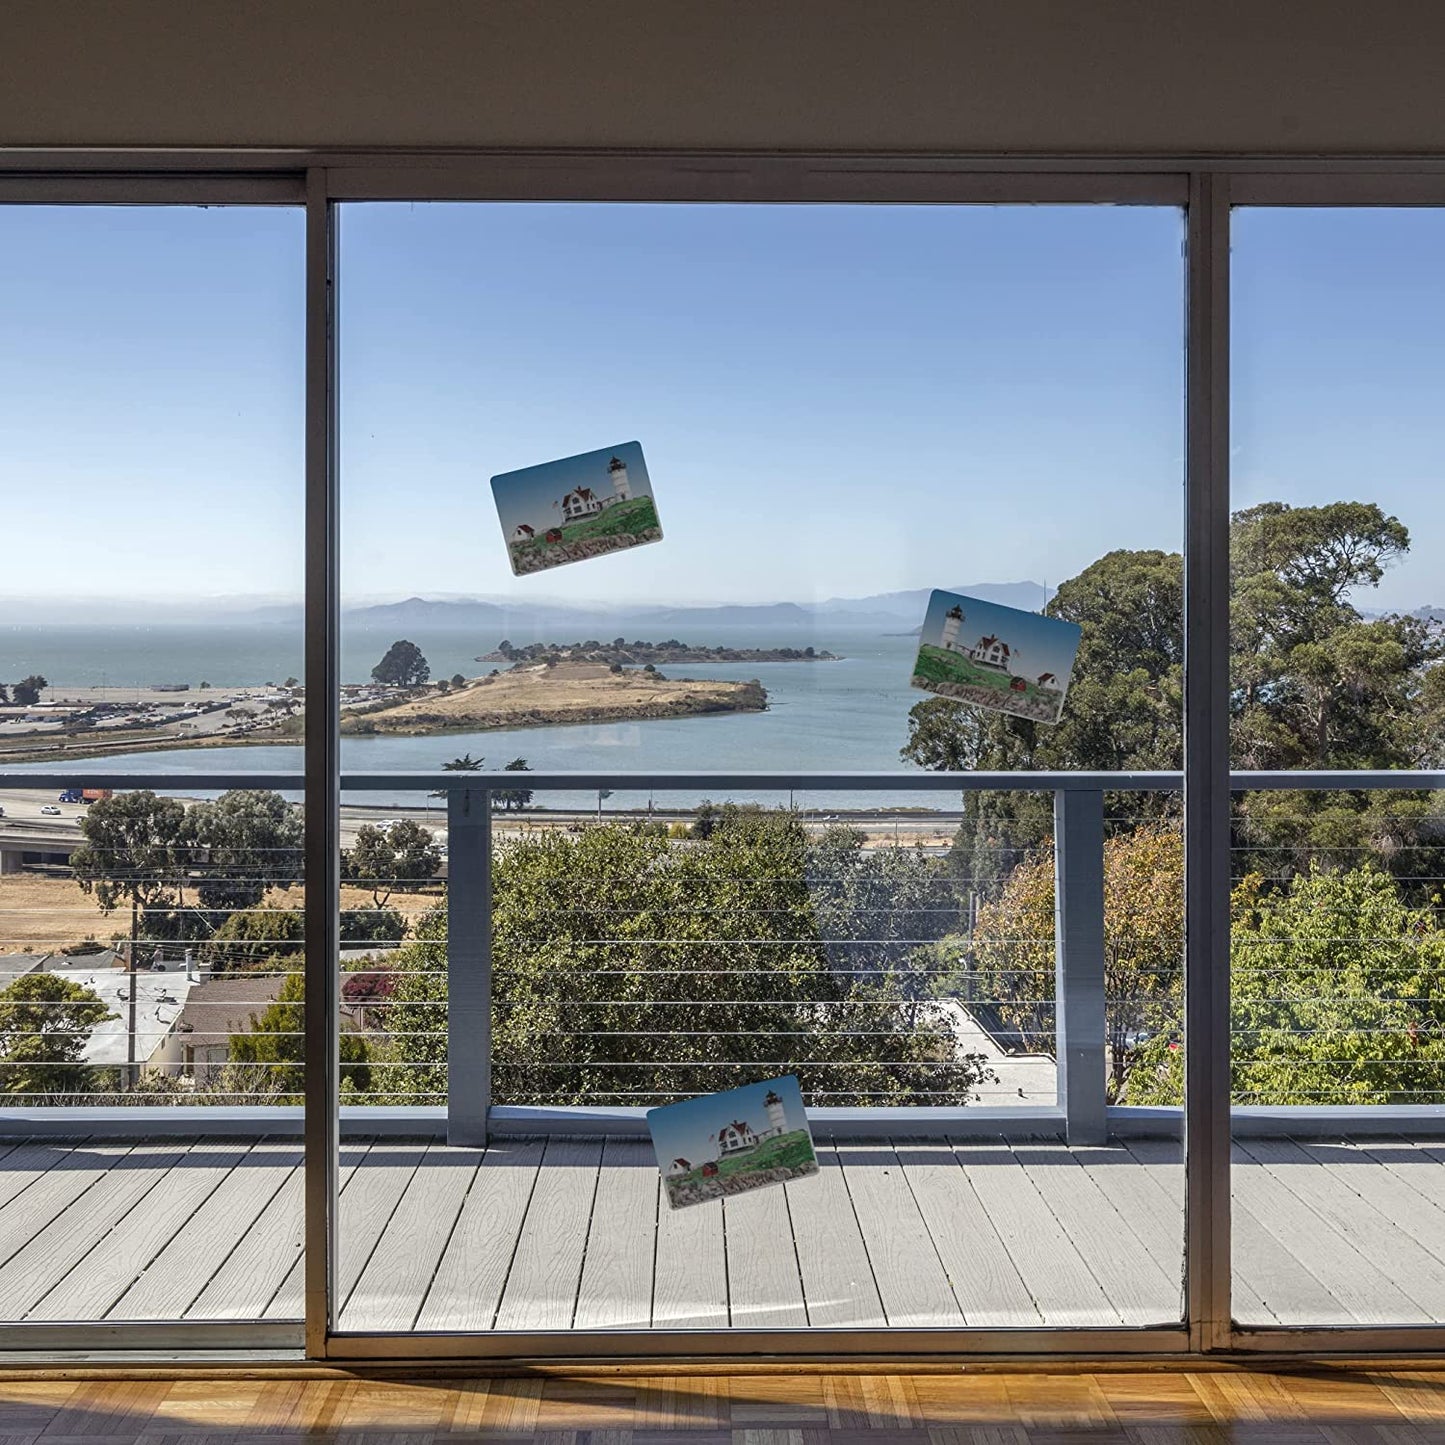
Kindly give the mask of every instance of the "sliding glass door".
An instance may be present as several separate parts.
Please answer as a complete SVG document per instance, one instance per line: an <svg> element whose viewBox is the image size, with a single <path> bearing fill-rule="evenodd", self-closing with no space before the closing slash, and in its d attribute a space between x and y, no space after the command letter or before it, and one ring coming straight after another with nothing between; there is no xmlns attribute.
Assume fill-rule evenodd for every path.
<svg viewBox="0 0 1445 1445"><path fill-rule="evenodd" d="M1178 1326L1182 1307L1182 676L1183 220L1175 207L802 206L369 204L338 212L343 718L342 1105L336 1317L342 1334L548 1334L762 1330L934 1331ZM714 1184L768 1151L763 1095L658 1158L644 1116L651 1107L795 1076L810 1114L818 1171L752 1194ZM365 774L432 774L441 786L368 785ZM399 1110L446 1133L396 1137ZM1020 787L976 785L980 774L1024 774Z"/></svg>

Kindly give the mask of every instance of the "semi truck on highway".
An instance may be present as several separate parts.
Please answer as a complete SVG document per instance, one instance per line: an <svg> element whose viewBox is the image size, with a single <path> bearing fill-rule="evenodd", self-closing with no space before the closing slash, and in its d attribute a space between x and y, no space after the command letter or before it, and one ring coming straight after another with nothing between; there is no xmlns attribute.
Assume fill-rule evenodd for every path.
<svg viewBox="0 0 1445 1445"><path fill-rule="evenodd" d="M109 789L91 788L82 789L70 788L60 792L58 801L62 803L81 803L88 804L99 800L108 799L113 796L113 790Z"/></svg>

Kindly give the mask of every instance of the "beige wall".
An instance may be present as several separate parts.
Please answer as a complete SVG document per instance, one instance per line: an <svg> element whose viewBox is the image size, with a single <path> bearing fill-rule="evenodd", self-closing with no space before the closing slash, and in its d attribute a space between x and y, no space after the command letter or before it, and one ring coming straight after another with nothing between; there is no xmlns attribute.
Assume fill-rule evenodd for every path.
<svg viewBox="0 0 1445 1445"><path fill-rule="evenodd" d="M1445 151L1445 5L1435 0L783 0L0 0L0 143L15 145L459 145L1191 152Z"/></svg>

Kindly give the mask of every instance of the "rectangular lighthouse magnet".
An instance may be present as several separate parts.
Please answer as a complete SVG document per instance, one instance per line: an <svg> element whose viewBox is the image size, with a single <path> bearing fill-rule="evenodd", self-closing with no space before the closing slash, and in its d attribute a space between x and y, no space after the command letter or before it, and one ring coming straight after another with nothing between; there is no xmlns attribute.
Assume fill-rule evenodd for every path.
<svg viewBox="0 0 1445 1445"><path fill-rule="evenodd" d="M649 1110L647 1120L670 1207L679 1208L818 1174L818 1165L797 1078L786 1076Z"/></svg>
<svg viewBox="0 0 1445 1445"><path fill-rule="evenodd" d="M491 477L491 485L514 574L521 576L663 539L645 460L639 442L633 441Z"/></svg>
<svg viewBox="0 0 1445 1445"><path fill-rule="evenodd" d="M1044 723L1058 723L1082 634L1078 624L936 589L931 595L920 637L920 645L910 681L912 686L945 697Z"/></svg>

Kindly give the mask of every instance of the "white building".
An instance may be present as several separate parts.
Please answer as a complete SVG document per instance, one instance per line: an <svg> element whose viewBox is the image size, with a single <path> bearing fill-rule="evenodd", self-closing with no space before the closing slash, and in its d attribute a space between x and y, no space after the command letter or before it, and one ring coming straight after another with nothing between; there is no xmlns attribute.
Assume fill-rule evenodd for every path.
<svg viewBox="0 0 1445 1445"><path fill-rule="evenodd" d="M1001 670L1008 670L1011 653L1008 645L995 636L990 635L980 638L978 644L968 650L969 657L977 664Z"/></svg>
<svg viewBox="0 0 1445 1445"><path fill-rule="evenodd" d="M955 604L945 615L942 633L942 646L945 650L960 651L958 640L959 631L964 620L964 614L960 606Z"/></svg>
<svg viewBox="0 0 1445 1445"><path fill-rule="evenodd" d="M626 463L616 456L612 456L609 463L609 477L613 490L613 501L618 502L625 501L630 498L630 487Z"/></svg>
<svg viewBox="0 0 1445 1445"><path fill-rule="evenodd" d="M774 1091L770 1090L764 1102L768 1118L768 1127L756 1131L747 1121L737 1120L723 1126L718 1133L719 1153L723 1156L752 1149L765 1140L781 1136L786 1131L786 1116L783 1101Z"/></svg>
<svg viewBox="0 0 1445 1445"><path fill-rule="evenodd" d="M603 499L589 488L580 487L568 493L563 497L561 504L564 520L570 521L601 512L606 504Z"/></svg>
<svg viewBox="0 0 1445 1445"><path fill-rule="evenodd" d="M102 956L57 957L47 962L46 970L96 994L109 1009L110 1017L91 1028L82 1055L83 1062L100 1066L126 1065L130 1055L128 1039L131 1016L131 986L135 988L135 1062L143 1067L156 1066L195 982L183 960L165 960L158 969L142 951L137 971L132 975L109 951ZM98 957L106 961L97 968Z"/></svg>
<svg viewBox="0 0 1445 1445"><path fill-rule="evenodd" d="M718 1132L718 1142L720 1155L724 1156L754 1148L759 1139L746 1121L737 1120L723 1126Z"/></svg>
<svg viewBox="0 0 1445 1445"><path fill-rule="evenodd" d="M565 520L570 521L602 512L605 508L630 499L630 484L626 464L619 458L613 455L608 465L608 474L612 492L610 496L604 496L588 487L579 487L568 493L562 499L560 505Z"/></svg>

